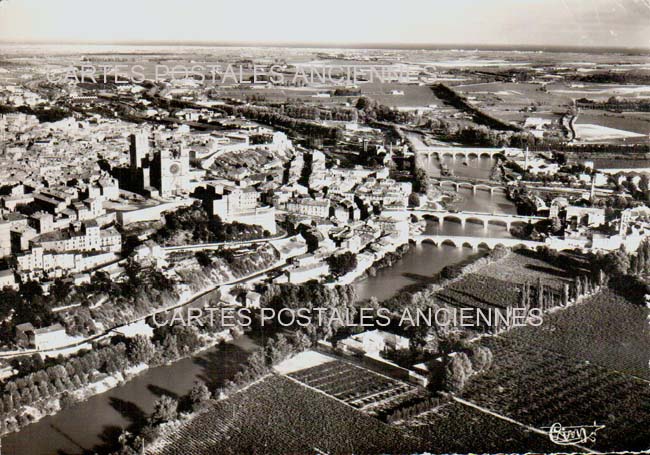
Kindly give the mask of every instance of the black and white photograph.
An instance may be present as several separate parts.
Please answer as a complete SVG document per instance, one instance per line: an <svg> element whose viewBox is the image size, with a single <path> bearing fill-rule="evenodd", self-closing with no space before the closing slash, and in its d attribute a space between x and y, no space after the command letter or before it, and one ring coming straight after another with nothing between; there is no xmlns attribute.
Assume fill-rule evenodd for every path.
<svg viewBox="0 0 650 455"><path fill-rule="evenodd" d="M248 0L0 0L0 455L310 455L597 454L650 452L650 0Z"/></svg>

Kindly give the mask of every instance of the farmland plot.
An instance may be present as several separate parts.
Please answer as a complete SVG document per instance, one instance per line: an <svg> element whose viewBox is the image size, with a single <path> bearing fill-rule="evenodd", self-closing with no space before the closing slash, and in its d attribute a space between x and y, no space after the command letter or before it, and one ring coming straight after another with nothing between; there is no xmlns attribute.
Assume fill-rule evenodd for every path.
<svg viewBox="0 0 650 455"><path fill-rule="evenodd" d="M156 455L258 454L315 453L354 453L359 454L424 452L425 448L423 441L405 432L355 410L346 405L300 385L284 376L272 376L229 398L215 403L205 411L164 438L164 446L156 449Z"/></svg>
<svg viewBox="0 0 650 455"><path fill-rule="evenodd" d="M363 368L340 361L333 361L292 373L289 376L309 386L317 389L329 395L371 415L376 415L385 413L407 401L426 396L425 391L413 385L378 374Z"/></svg>
<svg viewBox="0 0 650 455"><path fill-rule="evenodd" d="M648 382L583 361L576 360L547 350L527 345L520 339L507 334L499 337L485 338L480 341L491 348L495 355L495 363L489 371L477 376L469 382L462 394L463 398L500 414L537 428L548 427L556 423L567 426L600 424L606 426L597 435L596 442L588 447L601 451L644 450L650 447L650 430L647 425L650 418L650 386Z"/></svg>

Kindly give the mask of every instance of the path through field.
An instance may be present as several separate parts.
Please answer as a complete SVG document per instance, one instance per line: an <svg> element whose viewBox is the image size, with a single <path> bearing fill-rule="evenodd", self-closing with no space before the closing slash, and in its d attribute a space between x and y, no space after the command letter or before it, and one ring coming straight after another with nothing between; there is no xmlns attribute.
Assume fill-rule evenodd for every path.
<svg viewBox="0 0 650 455"><path fill-rule="evenodd" d="M503 420L516 425L523 428L541 435L548 437L548 432L525 424L503 415L495 412L471 402L455 396L452 398L457 402L461 404L466 406L471 407L479 411L492 416ZM589 453L601 454L603 452L599 452L593 449L588 448L578 444L571 444L571 446L576 447Z"/></svg>

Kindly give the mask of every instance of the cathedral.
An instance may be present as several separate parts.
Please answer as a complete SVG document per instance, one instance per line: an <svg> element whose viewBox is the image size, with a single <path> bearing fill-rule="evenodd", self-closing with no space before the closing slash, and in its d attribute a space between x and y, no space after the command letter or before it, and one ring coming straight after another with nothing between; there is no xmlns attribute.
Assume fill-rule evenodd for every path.
<svg viewBox="0 0 650 455"><path fill-rule="evenodd" d="M131 169L138 188L146 194L153 197L157 196L165 198L186 194L189 190L190 170L190 160L189 151L183 142L171 145L164 142L171 142L154 140L154 151L151 150L149 136L146 131L140 131L130 136L130 161Z"/></svg>

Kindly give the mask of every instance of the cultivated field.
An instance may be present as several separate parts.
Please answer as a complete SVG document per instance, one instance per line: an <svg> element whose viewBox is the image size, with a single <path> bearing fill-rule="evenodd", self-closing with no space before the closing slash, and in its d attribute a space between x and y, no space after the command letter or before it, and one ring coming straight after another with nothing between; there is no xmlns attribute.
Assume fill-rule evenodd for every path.
<svg viewBox="0 0 650 455"><path fill-rule="evenodd" d="M648 382L595 365L587 361L574 359L537 347L527 345L519 338L509 333L499 337L484 338L480 341L491 348L494 354L495 362L491 369L471 380L462 393L463 398L500 414L537 428L547 427L557 422L565 426L600 424L606 426L596 434L596 442L588 447L603 451L628 450L646 450L650 445L650 431L646 423L650 417L650 388Z"/></svg>
<svg viewBox="0 0 650 455"><path fill-rule="evenodd" d="M650 310L641 305L632 303L612 291L606 290L583 303L544 315L544 323L538 328L527 327L515 329L508 335L522 344L550 350L574 358L597 363L607 368L650 379L650 326L648 322Z"/></svg>
<svg viewBox="0 0 650 455"><path fill-rule="evenodd" d="M375 100L381 104L393 107L425 107L434 104L440 108L444 102L437 98L429 87L392 83L367 83L361 85L361 91L363 95ZM394 95L390 93L394 90L401 91L404 95Z"/></svg>
<svg viewBox="0 0 650 455"><path fill-rule="evenodd" d="M517 306L520 301L520 297L521 293L520 288L507 281L472 273L467 275L436 293L436 300L454 307L465 308L471 307L484 309L495 308L505 308Z"/></svg>
<svg viewBox="0 0 650 455"><path fill-rule="evenodd" d="M291 373L290 377L300 382L323 392L371 415L381 415L389 412L403 403L420 398L426 395L424 390L409 384L378 374L366 369L341 361L333 361Z"/></svg>
<svg viewBox="0 0 650 455"><path fill-rule="evenodd" d="M552 443L548 436L539 434L457 402L451 402L432 411L418 416L404 425L414 434L425 440L429 444L429 450L435 453L466 453L470 448L472 453L529 453L533 452L546 453L558 452L568 450ZM572 447L571 452L580 451Z"/></svg>
<svg viewBox="0 0 650 455"><path fill-rule="evenodd" d="M408 453L423 452L425 448L424 442L399 429L387 425L321 393L309 389L283 376L272 376L229 398L215 403L207 410L166 437L164 447L156 449L156 455L254 454L343 453L367 454L386 453Z"/></svg>
<svg viewBox="0 0 650 455"><path fill-rule="evenodd" d="M558 267L538 258L535 253L527 251L516 252L516 250L504 258L486 266L478 271L476 274L489 278L506 281L506 282L520 284L527 282L536 284L541 277L545 286L549 286L555 289L561 289L564 283L570 283L575 275L574 271L571 271Z"/></svg>
<svg viewBox="0 0 650 455"><path fill-rule="evenodd" d="M591 142L595 142L613 139L625 139L627 140L635 138L641 139L646 138L650 132L650 114L641 112L614 113L605 111L593 110L581 111L576 121L575 127L578 139Z"/></svg>

